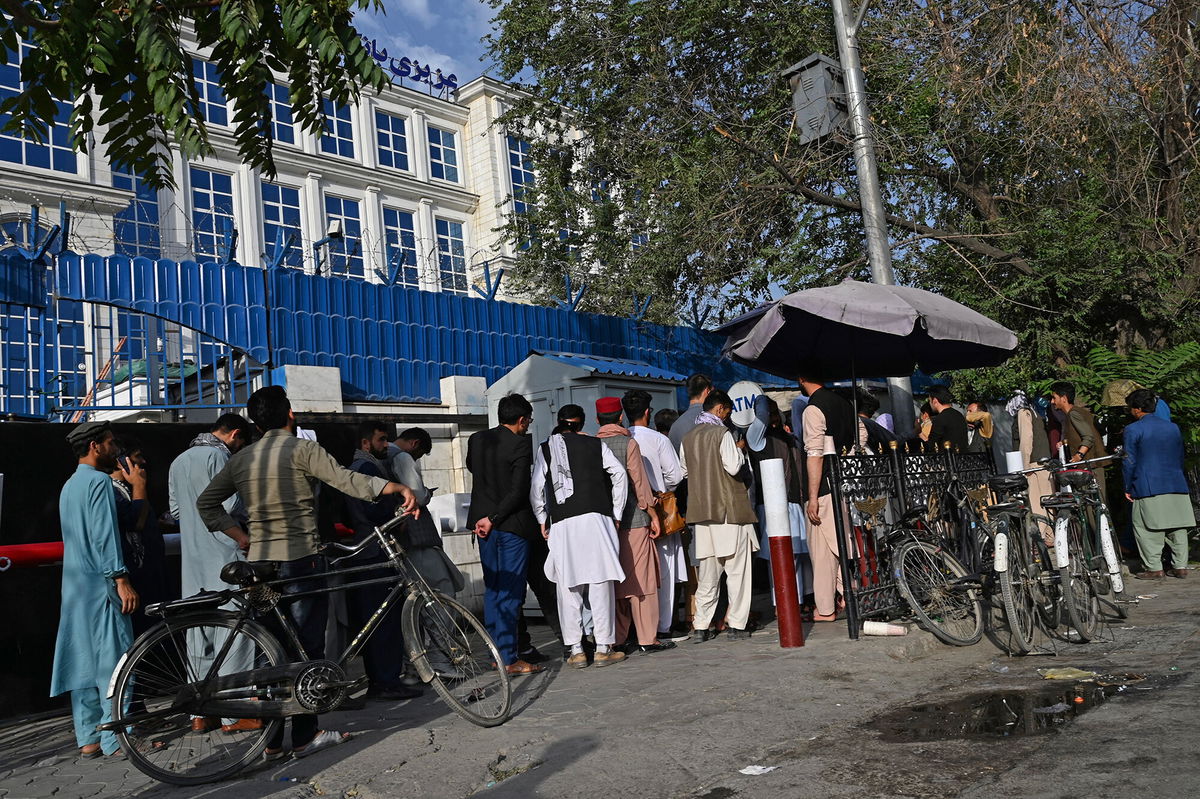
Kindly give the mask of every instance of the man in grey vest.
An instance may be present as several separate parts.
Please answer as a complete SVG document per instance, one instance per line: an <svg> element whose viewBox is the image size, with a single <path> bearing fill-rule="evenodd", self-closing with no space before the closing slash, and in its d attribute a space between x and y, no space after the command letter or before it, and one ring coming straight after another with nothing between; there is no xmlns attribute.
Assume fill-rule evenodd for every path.
<svg viewBox="0 0 1200 799"><path fill-rule="evenodd" d="M745 462L745 442L736 442L725 424L732 412L732 401L725 391L714 390L708 396L692 430L684 437L680 455L681 467L689 483L688 518L695 528L695 555L698 567L698 583L695 596L694 642L699 643L712 639L717 634L709 629L717 604L719 579L722 573L726 575L729 600L727 619L728 637L735 640L749 637L748 624L751 594L751 557L759 548L754 529L757 517L752 508L746 487L737 477Z"/></svg>
<svg viewBox="0 0 1200 799"><path fill-rule="evenodd" d="M629 430L621 425L622 409L621 400L616 397L604 397L596 401L597 421L600 426L597 435L626 469L628 476L627 498L622 516L618 520L619 557L626 578L617 586L616 643L628 653L636 649L648 653L674 648L674 642L657 642L659 618L658 598L659 564L654 540L660 533L659 523L652 510L657 501L646 473L642 452ZM626 645L631 625L636 629L637 645Z"/></svg>

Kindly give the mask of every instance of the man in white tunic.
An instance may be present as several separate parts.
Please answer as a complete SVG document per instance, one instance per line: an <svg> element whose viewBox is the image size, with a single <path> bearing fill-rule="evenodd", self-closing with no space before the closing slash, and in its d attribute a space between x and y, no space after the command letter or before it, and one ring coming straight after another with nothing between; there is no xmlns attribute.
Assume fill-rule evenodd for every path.
<svg viewBox="0 0 1200 799"><path fill-rule="evenodd" d="M248 420L239 414L229 413L218 418L208 432L197 435L170 466L168 479L170 512L179 521L181 554L181 594L186 597L206 591L221 591L231 588L219 576L223 566L235 560L243 560L250 541L244 534L237 540L218 530L210 530L202 521L196 505L197 499L233 455L250 443L252 428ZM188 655L195 673L206 674L213 659L224 645L226 631L210 628L188 630ZM227 733L261 728L261 721L250 719L226 719L195 717L192 722L194 732L207 732L221 725ZM251 669L254 654L249 640L236 639L222 667L223 674ZM240 497L235 494L224 502L225 511L243 521L246 516ZM226 607L231 610L234 606L231 601Z"/></svg>
<svg viewBox="0 0 1200 799"><path fill-rule="evenodd" d="M652 396L644 390L636 389L624 393L622 403L629 425L630 432L639 445L651 487L656 494L674 490L683 479L678 455L669 438L650 427ZM659 617L657 637L661 643L675 640L670 631L675 602L675 584L687 582L687 567L685 551L681 544L681 534L662 535L656 539L660 578L658 595Z"/></svg>
<svg viewBox="0 0 1200 799"><path fill-rule="evenodd" d="M689 482L688 520L695 525L695 555L698 565L698 583L695 597L694 642L699 643L712 639L717 633L709 630L717 604L719 580L722 573L726 574L729 599L727 619L728 637L735 640L747 638L751 593L751 556L760 548L753 527L757 521L746 487L737 477L743 466L745 442L736 442L724 423L732 413L732 402L726 392L715 390L709 394L693 429L685 435L680 452L681 469Z"/></svg>
<svg viewBox="0 0 1200 799"><path fill-rule="evenodd" d="M529 500L550 549L544 572L555 583L564 645L570 648L569 667L583 668L589 665L582 646L584 601L590 603L597 649L592 662L599 667L625 660L625 653L614 650L616 613L615 587L625 576L620 564L615 520L622 516L627 496L627 471L601 440L580 434L584 421L584 410L578 405L565 405L558 412L559 428L535 452Z"/></svg>

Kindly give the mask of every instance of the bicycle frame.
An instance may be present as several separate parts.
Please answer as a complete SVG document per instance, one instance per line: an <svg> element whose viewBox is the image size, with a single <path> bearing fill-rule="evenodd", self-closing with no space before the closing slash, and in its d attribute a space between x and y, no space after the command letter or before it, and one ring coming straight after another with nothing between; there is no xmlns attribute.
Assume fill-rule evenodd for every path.
<svg viewBox="0 0 1200 799"><path fill-rule="evenodd" d="M206 596L203 606L191 598L149 607L146 611L161 615L168 628L174 618L186 618L188 613L202 607L218 607L232 601L239 606L235 625L212 660L207 673L194 684L202 690L195 698L202 708L221 687L237 688L248 682L290 678L311 659L300 641L294 625L280 607L280 603L373 585L392 584L391 591L334 663L342 668L357 655L378 627L383 617L403 594L405 602L412 594L429 595L433 593L419 573L409 567L405 551L389 534L404 521L405 516L399 516L373 530L372 534L354 548L335 543L326 545L325 550L334 549L345 554L330 561L335 563L362 553L372 543L378 542L387 556L387 562L357 566L338 571L341 576L380 570L390 566L397 574L311 590L282 594L274 590L281 586L312 579L311 575L267 581ZM219 674L235 638L248 620L255 617L258 603L270 603L274 617L301 659L279 667L252 670L228 675ZM212 712L223 711L226 715L246 718L287 716L310 712L293 699L280 702L245 702L232 707L227 699ZM127 652L118 663L108 692L110 699L115 689L115 679L125 661ZM354 688L362 678L340 687ZM256 599L255 593L266 595Z"/></svg>

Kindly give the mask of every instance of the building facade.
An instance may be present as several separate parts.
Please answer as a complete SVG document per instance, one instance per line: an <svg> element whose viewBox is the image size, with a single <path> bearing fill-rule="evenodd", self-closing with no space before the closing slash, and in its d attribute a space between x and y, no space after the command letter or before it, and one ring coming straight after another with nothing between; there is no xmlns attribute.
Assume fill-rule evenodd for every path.
<svg viewBox="0 0 1200 799"><path fill-rule="evenodd" d="M28 239L29 206L39 206L43 230L56 221L60 207L71 215L69 235L55 246L77 252L262 265L279 256L278 244L290 244L280 260L285 267L436 292L465 294L482 279L485 265L501 267L514 255L496 231L513 208L511 195L533 176L521 143L492 125L515 90L486 76L436 94L397 82L379 94L365 93L356 106L338 106L326 100L327 124L321 137L302 131L293 120L287 85L271 85L276 176L269 178L240 162L231 125L234 112L221 90L214 65L196 53L192 67L214 155L188 163L176 152L172 160L175 189L151 190L137 177L114 168L98 146L75 154L64 125L56 125L44 145L6 133L0 137L0 228L11 243ZM28 44L21 54L10 54L0 72L0 97L19 92L19 64ZM236 245L228 251L226 231L237 229ZM68 105L59 104L59 121L67 119ZM340 239L326 235L340 222Z"/></svg>

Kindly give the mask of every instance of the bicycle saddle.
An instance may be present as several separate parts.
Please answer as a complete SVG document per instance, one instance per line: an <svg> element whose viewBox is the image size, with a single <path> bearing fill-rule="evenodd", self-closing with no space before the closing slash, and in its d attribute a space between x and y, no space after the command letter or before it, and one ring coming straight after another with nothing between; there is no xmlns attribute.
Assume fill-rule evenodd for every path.
<svg viewBox="0 0 1200 799"><path fill-rule="evenodd" d="M1070 486L1074 489L1083 489L1091 487L1096 479L1090 470L1084 469L1065 469L1055 472L1055 478L1060 485L1065 484Z"/></svg>
<svg viewBox="0 0 1200 799"><path fill-rule="evenodd" d="M1028 483L1027 479L1024 475L1017 473L993 476L988 479L988 486L1000 496L1026 491L1028 487Z"/></svg>
<svg viewBox="0 0 1200 799"><path fill-rule="evenodd" d="M901 525L911 525L920 522L926 521L929 507L921 505L910 509L904 513L901 519Z"/></svg>
<svg viewBox="0 0 1200 799"><path fill-rule="evenodd" d="M270 562L258 562L234 561L223 566L220 573L220 577L224 582L245 587L274 579L278 576L278 569L277 564Z"/></svg>

